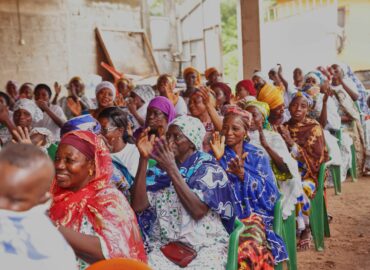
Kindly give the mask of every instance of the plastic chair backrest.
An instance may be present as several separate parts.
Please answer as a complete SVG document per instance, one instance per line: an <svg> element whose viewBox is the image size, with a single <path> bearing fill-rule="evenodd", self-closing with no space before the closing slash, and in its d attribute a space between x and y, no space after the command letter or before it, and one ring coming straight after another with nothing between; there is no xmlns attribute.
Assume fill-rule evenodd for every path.
<svg viewBox="0 0 370 270"><path fill-rule="evenodd" d="M152 270L149 266L143 263L136 260L123 258L115 258L117 259L112 259L104 260L97 262L91 265L86 269L88 270Z"/></svg>
<svg viewBox="0 0 370 270"><path fill-rule="evenodd" d="M231 233L229 241L228 256L226 270L236 270L238 267L238 255L239 239L240 235L244 230L245 227L243 223L237 218L236 217L234 224L234 231Z"/></svg>

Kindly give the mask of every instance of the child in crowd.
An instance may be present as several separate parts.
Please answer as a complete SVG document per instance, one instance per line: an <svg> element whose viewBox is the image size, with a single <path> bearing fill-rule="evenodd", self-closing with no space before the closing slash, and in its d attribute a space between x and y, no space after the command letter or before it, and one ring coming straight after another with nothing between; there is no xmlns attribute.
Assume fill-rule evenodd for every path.
<svg viewBox="0 0 370 270"><path fill-rule="evenodd" d="M76 269L76 263L74 253L62 236L54 226L47 216L46 212L48 208L47 202L50 196L48 191L52 180L54 176L54 167L48 156L35 146L30 144L9 144L4 147L0 153L0 169L1 173L0 184L0 255L1 269L6 269L21 270L26 269L30 270L51 269L55 270Z"/></svg>

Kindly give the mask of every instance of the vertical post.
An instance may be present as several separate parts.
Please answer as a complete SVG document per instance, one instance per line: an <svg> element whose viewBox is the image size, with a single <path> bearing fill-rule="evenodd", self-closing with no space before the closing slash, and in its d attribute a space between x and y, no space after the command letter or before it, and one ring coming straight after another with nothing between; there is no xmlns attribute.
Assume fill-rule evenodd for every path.
<svg viewBox="0 0 370 270"><path fill-rule="evenodd" d="M261 40L260 25L262 14L260 10L262 7L262 0L240 0L241 30L241 34L243 66L243 78L251 78L251 77L255 69L261 70Z"/></svg>

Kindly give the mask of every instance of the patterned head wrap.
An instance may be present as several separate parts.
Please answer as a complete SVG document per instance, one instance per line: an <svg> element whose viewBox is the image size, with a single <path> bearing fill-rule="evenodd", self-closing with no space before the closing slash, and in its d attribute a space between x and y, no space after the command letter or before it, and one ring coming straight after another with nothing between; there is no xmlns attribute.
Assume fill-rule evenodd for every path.
<svg viewBox="0 0 370 270"><path fill-rule="evenodd" d="M270 108L268 104L264 102L256 101L250 101L245 104L245 109L252 106L257 108L259 112L263 115L265 119L268 118L268 117L270 113Z"/></svg>
<svg viewBox="0 0 370 270"><path fill-rule="evenodd" d="M302 89L302 92L304 92L311 96L311 97L315 97L316 95L320 93L320 87L319 87L315 85L313 86L309 85L305 85Z"/></svg>
<svg viewBox="0 0 370 270"><path fill-rule="evenodd" d="M253 119L252 114L247 111L242 109L238 106L234 105L228 105L223 107L223 114L225 117L229 114L235 114L241 116L247 128L248 129L251 123L252 117Z"/></svg>
<svg viewBox="0 0 370 270"><path fill-rule="evenodd" d="M270 110L273 110L278 107L284 104L284 99L282 91L280 90L276 87L268 83L266 83L259 92L257 96L257 100L268 104L270 108Z"/></svg>
<svg viewBox="0 0 370 270"><path fill-rule="evenodd" d="M184 116L180 116L171 122L169 126L171 125L175 125L179 127L181 131L195 146L197 150L202 150L202 146L204 137L206 133L205 129L201 121L197 118L195 118L190 116L182 115Z"/></svg>
<svg viewBox="0 0 370 270"><path fill-rule="evenodd" d="M33 122L37 122L43 119L43 113L36 104L33 100L22 98L17 101L14 106L14 112L20 109L22 109L28 111L31 115Z"/></svg>
<svg viewBox="0 0 370 270"><path fill-rule="evenodd" d="M115 99L116 95L116 90L115 86L110 82L108 81L104 81L100 83L96 86L95 93L97 96L99 92L104 89L110 89L112 92L113 96L113 100Z"/></svg>
<svg viewBox="0 0 370 270"><path fill-rule="evenodd" d="M60 137L61 137L68 132L72 131L79 130L89 131L96 134L100 134L101 130L101 126L99 122L89 114L85 114L87 115L83 115L75 117L69 120L65 123L61 129L60 134L61 132Z"/></svg>
<svg viewBox="0 0 370 270"><path fill-rule="evenodd" d="M153 89L150 85L139 85L134 88L133 92L138 96L145 102L143 103L149 103L155 96L154 90Z"/></svg>
<svg viewBox="0 0 370 270"><path fill-rule="evenodd" d="M186 79L187 75L191 73L194 73L196 76L195 86L197 86L201 85L201 76L199 71L195 68L190 66L190 67L185 68L185 70L183 72L183 78Z"/></svg>
<svg viewBox="0 0 370 270"><path fill-rule="evenodd" d="M215 67L211 67L205 70L205 77L208 81L210 77L214 72L216 72L218 73L218 71Z"/></svg>
<svg viewBox="0 0 370 270"><path fill-rule="evenodd" d="M293 101L294 100L299 97L303 97L307 102L310 108L311 107L313 106L313 100L307 93L300 91L297 92L293 94L291 104Z"/></svg>
<svg viewBox="0 0 370 270"><path fill-rule="evenodd" d="M320 71L316 70L314 71L312 71L306 74L304 78L304 82L305 81L307 80L305 79L312 78L316 81L316 85L320 85L325 81L325 77L324 76Z"/></svg>

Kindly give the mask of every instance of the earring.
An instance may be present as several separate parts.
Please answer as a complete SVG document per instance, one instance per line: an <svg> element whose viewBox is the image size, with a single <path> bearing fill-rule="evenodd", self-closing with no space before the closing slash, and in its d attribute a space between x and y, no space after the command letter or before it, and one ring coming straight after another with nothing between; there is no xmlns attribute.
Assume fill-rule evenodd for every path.
<svg viewBox="0 0 370 270"><path fill-rule="evenodd" d="M93 170L91 169L89 169L89 176L92 176L93 174Z"/></svg>

